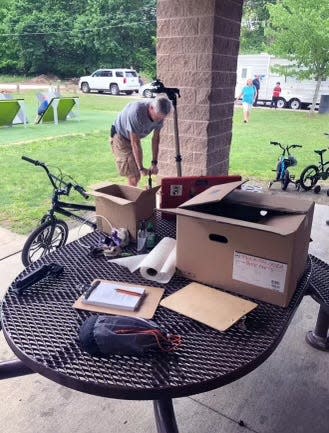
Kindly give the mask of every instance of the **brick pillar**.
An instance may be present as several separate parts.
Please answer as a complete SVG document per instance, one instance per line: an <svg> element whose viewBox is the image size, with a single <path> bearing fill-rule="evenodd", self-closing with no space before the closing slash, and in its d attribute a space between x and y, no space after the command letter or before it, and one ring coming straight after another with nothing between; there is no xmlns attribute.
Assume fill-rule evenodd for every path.
<svg viewBox="0 0 329 433"><path fill-rule="evenodd" d="M232 120L237 58L239 47L240 28L243 0L158 0L157 15L157 75L167 87L179 87L182 97L178 100L177 110L183 175L219 175L228 173L230 144L232 135ZM160 156L159 154L161 175L176 175L174 131L173 118L169 118L161 134Z"/></svg>

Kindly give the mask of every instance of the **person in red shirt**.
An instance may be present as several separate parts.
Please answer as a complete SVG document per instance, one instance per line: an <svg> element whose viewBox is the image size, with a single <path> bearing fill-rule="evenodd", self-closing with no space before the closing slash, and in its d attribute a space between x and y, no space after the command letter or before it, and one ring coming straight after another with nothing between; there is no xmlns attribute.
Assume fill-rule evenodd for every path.
<svg viewBox="0 0 329 433"><path fill-rule="evenodd" d="M276 85L273 90L272 99L270 107L273 108L274 106L275 110L277 107L277 103L280 97L281 90L282 90L280 86L280 82L277 82Z"/></svg>

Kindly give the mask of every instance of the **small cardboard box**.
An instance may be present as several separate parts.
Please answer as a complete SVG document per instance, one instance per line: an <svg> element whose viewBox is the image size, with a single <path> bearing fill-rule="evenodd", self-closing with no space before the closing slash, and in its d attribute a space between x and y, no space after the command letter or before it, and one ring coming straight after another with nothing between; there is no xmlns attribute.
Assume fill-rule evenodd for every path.
<svg viewBox="0 0 329 433"><path fill-rule="evenodd" d="M128 229L132 240L136 241L138 229L141 221L151 218L156 205L155 195L160 186L157 186L150 189L142 189L126 185L110 184L105 184L94 186L91 194L95 196L96 208L96 214L105 218L97 218L97 222L98 228L106 233L110 233L111 229L106 219L110 222L113 227L120 228L124 228Z"/></svg>
<svg viewBox="0 0 329 433"><path fill-rule="evenodd" d="M193 280L221 288L280 306L287 306L297 286L297 282L302 275L306 264L314 207L314 203L284 196L236 190L243 182L234 182L211 187L175 209L163 209L177 214L177 268L187 277Z"/></svg>

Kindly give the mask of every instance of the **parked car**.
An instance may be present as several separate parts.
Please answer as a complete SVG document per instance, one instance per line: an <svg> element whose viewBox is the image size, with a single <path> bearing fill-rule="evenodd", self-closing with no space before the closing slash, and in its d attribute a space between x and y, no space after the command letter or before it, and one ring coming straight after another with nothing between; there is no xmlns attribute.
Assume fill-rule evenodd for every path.
<svg viewBox="0 0 329 433"><path fill-rule="evenodd" d="M91 91L97 91L101 93L108 91L113 95L117 95L121 92L130 95L134 92L138 92L140 86L137 71L130 69L98 69L89 76L84 76L79 79L79 87L83 93L87 93Z"/></svg>
<svg viewBox="0 0 329 433"><path fill-rule="evenodd" d="M147 83L149 84L145 84L141 86L140 85L139 91L139 95L143 97L149 98L153 98L157 95L151 91L154 89L154 86L152 86L152 83Z"/></svg>

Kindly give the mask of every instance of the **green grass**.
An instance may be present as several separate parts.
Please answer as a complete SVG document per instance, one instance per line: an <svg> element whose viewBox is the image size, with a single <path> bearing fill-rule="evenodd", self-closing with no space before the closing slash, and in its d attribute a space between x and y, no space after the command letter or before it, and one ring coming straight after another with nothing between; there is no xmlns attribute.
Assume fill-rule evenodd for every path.
<svg viewBox="0 0 329 433"><path fill-rule="evenodd" d="M135 99L124 96L117 97L80 94L81 106L81 118L80 122L75 119L61 123L57 126L53 124L35 125L30 123L25 129L21 124L8 128L0 128L0 203L0 225L20 233L30 232L50 205L51 187L43 170L21 160L22 154L59 167L86 187L104 181L127 182L118 176L108 141L109 128L117 113L129 102ZM230 159L230 174L239 173L245 178L267 181L273 178L272 168L275 168L279 153L279 148L269 144L270 140L280 141L287 144L302 144L304 148L295 150L294 155L299 160L294 172L298 175L307 164L318 160L312 150L326 148L329 143L322 133L328 131L328 116L316 114L313 118L304 112L293 112L286 110L255 109L252 113L251 122L247 124L242 123L242 110L237 108L234 115L233 135ZM34 119L37 104L34 92L21 95L25 98L29 118ZM149 137L143 147L146 161L151 159ZM184 168L184 148L182 148L183 164ZM76 200L82 201L76 192Z"/></svg>
<svg viewBox="0 0 329 433"><path fill-rule="evenodd" d="M29 78L24 76L6 75L1 75L0 73L0 83L6 83L4 84L11 83L22 83L29 79Z"/></svg>
<svg viewBox="0 0 329 433"><path fill-rule="evenodd" d="M29 233L49 206L52 189L43 169L32 165L22 160L20 156L24 155L40 160L57 167L74 178L77 182L86 187L103 181L122 182L126 180L118 176L113 156L109 149L109 129L117 113L129 102L136 99L125 97L120 97L89 95L81 95L81 120L70 120L61 123L57 126L53 124L31 125L25 128L21 124L8 128L0 128L0 168L1 176L0 201L2 205L0 211L0 225L8 228L19 233ZM144 150L146 161L151 159L151 148L149 139L145 139ZM27 105L31 95L24 95ZM75 193L76 199L81 196Z"/></svg>
<svg viewBox="0 0 329 433"><path fill-rule="evenodd" d="M233 126L233 134L230 158L230 173L239 173L244 177L266 181L273 179L274 174L271 170L276 168L278 158L281 152L278 146L271 145L269 141L277 141L283 144L299 144L304 147L300 149L293 149L292 155L298 160L298 165L290 170L298 179L301 172L305 166L318 161L318 157L312 150L317 149L324 149L328 147L329 139L322 134L329 131L328 116L315 114L311 117L308 112L295 112L288 110L254 109L251 115L251 121L247 124L242 123L242 109L238 107L235 111ZM329 151L327 155L329 160Z"/></svg>

